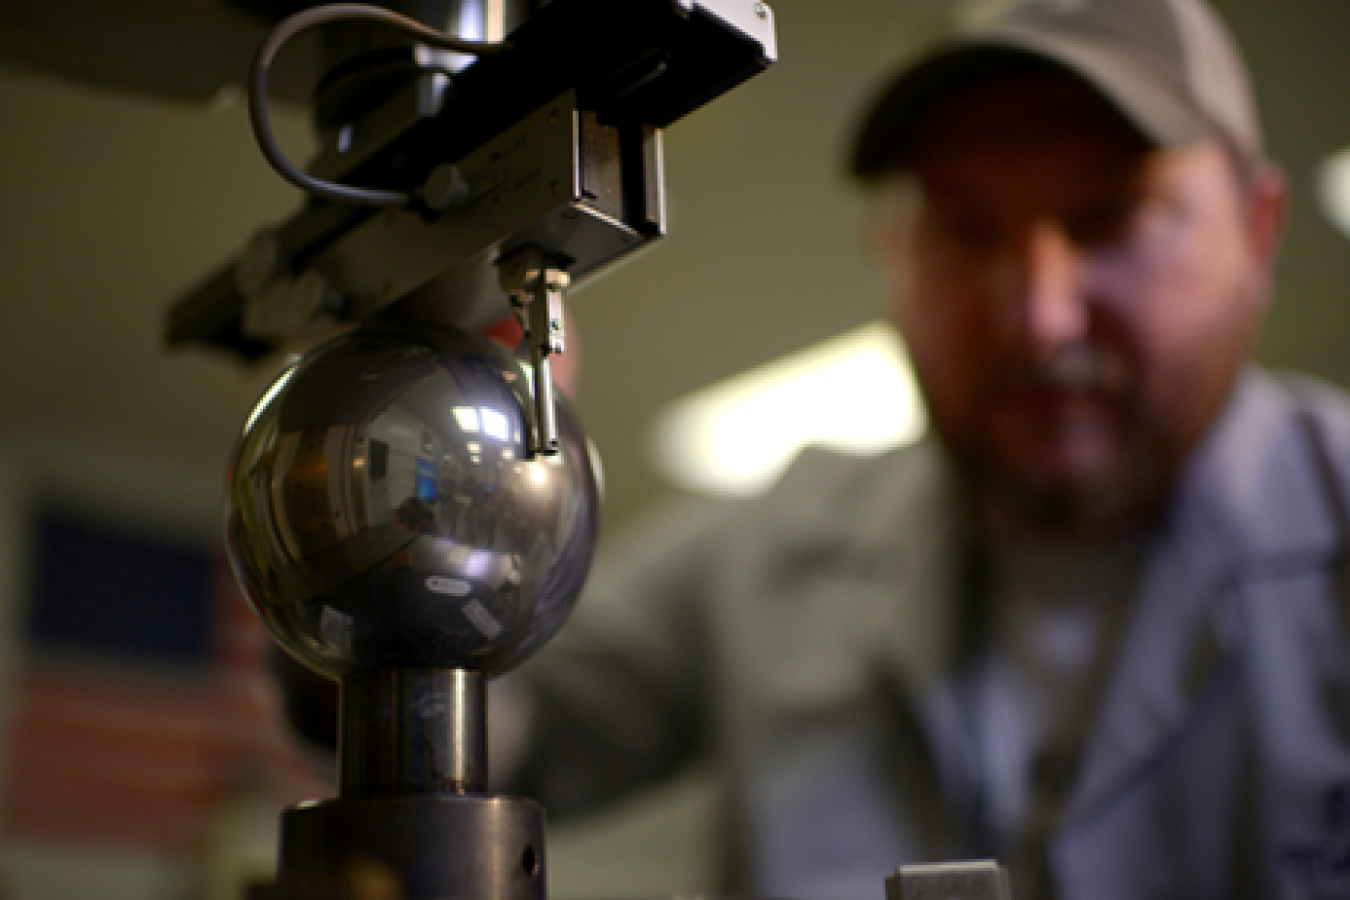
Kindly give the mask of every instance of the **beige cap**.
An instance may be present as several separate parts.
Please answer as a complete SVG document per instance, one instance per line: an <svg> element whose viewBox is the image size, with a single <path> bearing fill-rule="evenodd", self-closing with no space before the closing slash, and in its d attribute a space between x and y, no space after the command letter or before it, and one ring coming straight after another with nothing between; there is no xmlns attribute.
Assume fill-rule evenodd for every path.
<svg viewBox="0 0 1350 900"><path fill-rule="evenodd" d="M1023 0L991 23L962 32L904 66L888 82L863 119L852 151L852 173L866 180L899 165L918 115L932 102L961 81L1007 66L1037 61L1067 70L1095 88L1158 147L1183 146L1218 137L1251 160L1262 157L1260 127L1242 60L1227 28L1202 0Z"/></svg>

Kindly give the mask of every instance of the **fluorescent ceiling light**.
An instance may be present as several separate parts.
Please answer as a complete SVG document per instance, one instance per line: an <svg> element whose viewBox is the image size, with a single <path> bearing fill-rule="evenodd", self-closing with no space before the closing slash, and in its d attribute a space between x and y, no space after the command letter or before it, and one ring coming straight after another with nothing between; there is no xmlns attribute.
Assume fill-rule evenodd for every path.
<svg viewBox="0 0 1350 900"><path fill-rule="evenodd" d="M479 409L483 433L500 441L508 441L510 434L509 423L505 415L498 411L487 407L482 407Z"/></svg>
<svg viewBox="0 0 1350 900"><path fill-rule="evenodd" d="M1328 157L1320 164L1317 174L1317 189L1318 199L1324 212L1331 221L1345 236L1350 237L1350 149L1337 152Z"/></svg>
<svg viewBox="0 0 1350 900"><path fill-rule="evenodd" d="M708 493L746 495L761 491L774 481L803 447L815 443L852 454L873 455L917 439L923 432L926 420L910 368L899 340L889 326L878 321L776 360L672 402L658 413L652 431L652 450L659 472L678 486Z"/></svg>
<svg viewBox="0 0 1350 900"><path fill-rule="evenodd" d="M478 433L480 430L478 411L475 407L453 407L452 411L459 425L460 429L466 433Z"/></svg>

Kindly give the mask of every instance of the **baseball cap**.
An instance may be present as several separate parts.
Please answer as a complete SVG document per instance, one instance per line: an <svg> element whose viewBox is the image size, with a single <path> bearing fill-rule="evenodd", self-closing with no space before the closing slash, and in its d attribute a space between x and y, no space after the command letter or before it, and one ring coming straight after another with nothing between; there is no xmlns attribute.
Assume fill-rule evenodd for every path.
<svg viewBox="0 0 1350 900"><path fill-rule="evenodd" d="M851 170L864 181L882 174L901 163L909 136L925 109L958 85L1021 63L1062 69L1084 81L1108 101L1155 147L1182 147L1215 137L1223 140L1244 157L1255 161L1263 156L1259 122L1242 60L1228 29L1202 0L1022 0L988 23L958 32L893 73L864 116L853 146Z"/></svg>

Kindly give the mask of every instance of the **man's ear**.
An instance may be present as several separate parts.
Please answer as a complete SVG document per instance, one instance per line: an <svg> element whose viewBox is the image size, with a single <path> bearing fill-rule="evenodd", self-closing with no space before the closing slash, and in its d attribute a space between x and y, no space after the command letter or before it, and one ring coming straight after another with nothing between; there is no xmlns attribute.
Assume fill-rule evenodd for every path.
<svg viewBox="0 0 1350 900"><path fill-rule="evenodd" d="M1288 189L1286 176L1278 165L1264 160L1252 166L1247 174L1245 202L1245 222L1249 244L1255 259L1269 272L1279 251L1286 225L1288 205Z"/></svg>
<svg viewBox="0 0 1350 900"><path fill-rule="evenodd" d="M894 263L894 256L903 234L912 220L918 200L918 186L913 176L906 173L895 173L870 185L866 211L859 229L860 242L867 257L883 266Z"/></svg>

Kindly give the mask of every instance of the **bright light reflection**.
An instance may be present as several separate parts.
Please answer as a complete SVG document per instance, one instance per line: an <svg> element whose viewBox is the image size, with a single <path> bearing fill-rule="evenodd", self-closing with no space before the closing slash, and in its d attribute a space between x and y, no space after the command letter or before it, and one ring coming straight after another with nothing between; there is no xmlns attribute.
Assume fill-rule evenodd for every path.
<svg viewBox="0 0 1350 900"><path fill-rule="evenodd" d="M469 433L478 433L480 430L479 418L477 409L472 407L454 407L452 411L462 431Z"/></svg>
<svg viewBox="0 0 1350 900"><path fill-rule="evenodd" d="M510 430L508 421L505 415L495 410L485 407L480 409L483 433L498 440L505 441L509 439Z"/></svg>
<svg viewBox="0 0 1350 900"><path fill-rule="evenodd" d="M465 447L467 452L471 455L479 455L482 451L480 442L466 442Z"/></svg>
<svg viewBox="0 0 1350 900"><path fill-rule="evenodd" d="M480 580L486 579L491 573L495 560L495 554L489 551L473 550L468 555L462 565L462 573L468 577Z"/></svg>
<svg viewBox="0 0 1350 900"><path fill-rule="evenodd" d="M273 383L255 406L244 426L244 432L250 431L258 418L262 413L284 389L297 370L299 365L291 364Z"/></svg>
<svg viewBox="0 0 1350 900"><path fill-rule="evenodd" d="M877 321L676 400L657 414L652 435L654 460L662 474L682 487L714 494L750 495L770 486L803 447L814 443L857 455L874 455L921 437L926 420L910 368L899 340L888 325Z"/></svg>
<svg viewBox="0 0 1350 900"><path fill-rule="evenodd" d="M544 466L535 463L529 466L529 475L531 482L537 486L544 486L549 480L548 472Z"/></svg>

